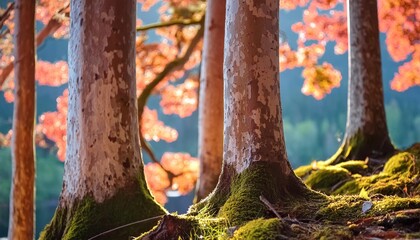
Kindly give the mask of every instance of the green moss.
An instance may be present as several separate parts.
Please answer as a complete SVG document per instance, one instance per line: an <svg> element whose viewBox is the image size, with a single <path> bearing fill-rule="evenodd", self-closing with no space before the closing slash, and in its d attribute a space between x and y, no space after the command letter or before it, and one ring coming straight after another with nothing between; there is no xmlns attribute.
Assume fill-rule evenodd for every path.
<svg viewBox="0 0 420 240"><path fill-rule="evenodd" d="M242 239L263 240L273 240L278 239L282 228L282 223L278 218L264 219L260 218L260 219L253 220L248 222L237 230L236 230L232 239Z"/></svg>
<svg viewBox="0 0 420 240"><path fill-rule="evenodd" d="M402 173L407 174L418 174L420 171L420 154L416 151L416 147L414 145L413 149L408 149L407 151L399 153L390 158L385 165L384 168L383 172L391 175L392 174Z"/></svg>
<svg viewBox="0 0 420 240"><path fill-rule="evenodd" d="M305 183L313 189L321 191L325 193L334 195L341 194L358 194L364 188L370 194L396 195L401 196L414 196L420 194L420 188L417 183L420 178L420 144L415 144L402 152L397 153L387 161L382 172L370 175L367 162L363 161L350 160L329 166L321 165L317 171L313 170L305 174ZM347 179L344 173L341 169L349 170L349 174ZM310 165L299 168L302 169L312 169ZM330 159L328 164L331 164Z"/></svg>
<svg viewBox="0 0 420 240"><path fill-rule="evenodd" d="M350 161L343 162L336 165L338 167L344 168L353 174L362 174L367 172L368 168L367 163L366 161L354 160L348 160Z"/></svg>
<svg viewBox="0 0 420 240"><path fill-rule="evenodd" d="M345 222L351 219L355 219L361 215L362 205L366 199L358 196L332 196L328 198L329 203L324 206L316 213L316 217L319 219L334 221L338 222L342 221Z"/></svg>
<svg viewBox="0 0 420 240"><path fill-rule="evenodd" d="M374 201L373 207L372 207L371 211L368 212L370 216L375 216L384 214L388 213L392 211L396 211L400 210L409 209L420 208L420 199L418 198L405 198L393 196L388 196L390 197L385 197L385 198L378 201Z"/></svg>
<svg viewBox="0 0 420 240"><path fill-rule="evenodd" d="M275 177L269 177L272 170L266 165L260 164L256 164L247 169L234 179L231 185L231 191L229 196L221 208L219 214L219 216L227 219L234 226L240 225L244 222L263 217L266 215L267 207L263 204L259 198L262 194L266 198L272 200L277 199L279 196L276 187L277 185Z"/></svg>
<svg viewBox="0 0 420 240"><path fill-rule="evenodd" d="M125 239L130 236L137 235L150 229L157 223L158 219L153 217L167 213L154 200L147 189L145 184L137 184L133 183L125 188L120 190L112 197L101 203L95 202L93 198L88 196L74 203L71 209L68 208L58 207L54 216L51 222L44 230L41 234L40 239L52 240L53 239L87 239L96 235L117 227L144 219L154 218L147 221L128 227L122 228L102 236L94 239Z"/></svg>
<svg viewBox="0 0 420 240"><path fill-rule="evenodd" d="M295 173L298 177L303 178L308 175L310 174L313 169L311 165L306 165L304 166L299 167L293 171L295 172Z"/></svg>
<svg viewBox="0 0 420 240"><path fill-rule="evenodd" d="M332 192L331 194L335 195L340 194L348 194L350 195L359 194L361 190L363 185L360 184L358 179L352 179L343 184L342 186Z"/></svg>
<svg viewBox="0 0 420 240"><path fill-rule="evenodd" d="M315 190L319 190L323 192L328 193L330 192L331 187L342 181L346 179L349 179L351 175L349 171L343 168L334 166L326 166L328 167L324 167L320 168L312 173L305 181L306 184L310 187Z"/></svg>
<svg viewBox="0 0 420 240"><path fill-rule="evenodd" d="M329 240L333 240L340 239L342 240L353 239L353 235L351 231L350 231L348 227L335 225L333 226L329 225L325 225L313 232L309 238L310 239Z"/></svg>
<svg viewBox="0 0 420 240"><path fill-rule="evenodd" d="M372 208L363 214L362 209L363 204L367 199L357 196L345 196L333 196L329 197L329 204L322 207L320 209L316 214L317 219L328 220L330 221L346 223L345 222L367 217L383 215L388 213L405 209L412 209L420 207L420 199L416 198L405 198L393 196L387 196L381 199L377 200L367 200L372 202Z"/></svg>

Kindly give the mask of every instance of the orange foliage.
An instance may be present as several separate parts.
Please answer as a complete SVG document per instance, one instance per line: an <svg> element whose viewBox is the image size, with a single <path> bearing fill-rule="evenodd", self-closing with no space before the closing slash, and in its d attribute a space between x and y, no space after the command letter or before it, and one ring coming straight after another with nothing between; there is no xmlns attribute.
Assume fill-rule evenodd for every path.
<svg viewBox="0 0 420 240"><path fill-rule="evenodd" d="M330 93L332 88L340 87L340 82L342 78L341 73L337 70L330 64L324 62L321 66L317 66L309 67L304 69L302 74L305 80L303 86L301 90L303 94L307 95L311 95L318 100L322 99L325 95Z"/></svg>
<svg viewBox="0 0 420 240"><path fill-rule="evenodd" d="M36 66L36 75L35 77L39 84L42 85L54 86L58 86L62 85L68 81L68 66L67 62L63 61L59 61L55 63L52 63L44 61L37 61Z"/></svg>
<svg viewBox="0 0 420 240"><path fill-rule="evenodd" d="M398 72L394 77L391 83L391 88L395 90L400 92L404 91L413 86L420 86L420 44L417 44L413 55L411 61L405 63L401 66L399 67Z"/></svg>
<svg viewBox="0 0 420 240"><path fill-rule="evenodd" d="M57 155L60 161L65 161L66 141L66 120L68 109L68 91L67 89L63 91L63 95L57 98L57 112L47 112L43 114L39 117L39 123L37 126L37 130L43 133L46 137L55 142L58 149Z"/></svg>
<svg viewBox="0 0 420 240"><path fill-rule="evenodd" d="M60 38L67 37L69 29L70 23L68 16L66 16L66 11L59 14L57 12L69 5L70 0L39 0L37 2L36 13L36 20L42 22L43 24L47 24L49 20L53 17L59 19L62 24L54 33L53 36L55 38Z"/></svg>
<svg viewBox="0 0 420 240"><path fill-rule="evenodd" d="M176 140L178 136L178 132L174 129L167 126L165 126L163 122L158 120L158 115L156 110L150 110L149 108L145 107L143 114L142 122L141 126L141 130L144 137L147 141L160 141L161 139L167 142L172 142Z"/></svg>
<svg viewBox="0 0 420 240"><path fill-rule="evenodd" d="M164 114L176 114L183 118L191 115L197 108L197 98L198 100L197 92L199 83L197 79L189 78L183 83L176 86L170 85L166 86L161 92L162 98L160 104L162 108Z"/></svg>
<svg viewBox="0 0 420 240"><path fill-rule="evenodd" d="M192 157L188 154L182 153L175 153L168 152L164 153L160 162L163 167L175 176L171 179L170 179L166 171L156 163L148 163L145 167L145 173L148 184L157 201L163 204L167 202L167 195L174 194L185 195L194 189L198 174L199 163L197 158Z"/></svg>

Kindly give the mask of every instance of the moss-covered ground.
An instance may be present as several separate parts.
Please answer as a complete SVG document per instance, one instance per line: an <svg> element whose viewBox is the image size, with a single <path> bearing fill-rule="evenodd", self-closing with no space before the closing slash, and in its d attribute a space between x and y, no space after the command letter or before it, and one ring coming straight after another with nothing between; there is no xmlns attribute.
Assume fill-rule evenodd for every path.
<svg viewBox="0 0 420 240"><path fill-rule="evenodd" d="M112 197L101 203L97 203L92 197L87 196L83 199L73 202L72 208L66 207L58 207L52 220L41 233L39 240L72 239L128 239L129 236L136 236L151 229L157 223L160 217L158 217L167 213L152 197L144 181L133 181L133 183L120 190ZM143 219L145 219L145 221L122 228L117 228ZM107 232L112 229L114 231Z"/></svg>
<svg viewBox="0 0 420 240"><path fill-rule="evenodd" d="M232 181L230 189L222 194L213 193L210 197L191 207L190 213L182 216L173 215L162 220L171 224L159 224L154 230L136 239L420 239L420 189L419 185L420 161L420 144L416 144L406 150L399 152L390 158L384 166L379 169L371 169L368 161L358 160L343 162L336 165L328 165L322 162L313 163L309 166L303 166L296 170L296 174L303 178L305 183L312 188L325 193L325 195L307 190L302 196L288 195L287 191L278 191L272 188L277 183L275 178L266 178L271 175L269 170L262 168L258 168L240 175ZM169 229L159 229L163 226L176 226L176 232Z"/></svg>
<svg viewBox="0 0 420 240"><path fill-rule="evenodd" d="M329 194L335 195L340 194L359 194L363 191L370 195L395 195L403 197L420 196L420 142L405 150L398 152L387 160L384 165L377 165L373 169L369 163L370 158L363 161L357 160L352 160L334 165L329 165L325 162L314 162L310 165L300 167L294 171L311 188Z"/></svg>
<svg viewBox="0 0 420 240"><path fill-rule="evenodd" d="M420 198L407 198L388 196L380 198L368 198L357 196L331 196L322 201L311 203L295 203L308 206L312 211L305 212L303 217L298 209L282 209L277 205L272 205L279 216L275 215L269 207L262 209L259 218L250 219L235 223L231 222L228 217L220 215L215 217L200 215L173 215L166 217L163 231L159 231L163 224L158 225L151 234L146 234L136 239L258 239L332 239L388 239L392 238L403 239L417 239L420 235ZM241 209L238 214L242 213L247 214L247 209Z"/></svg>

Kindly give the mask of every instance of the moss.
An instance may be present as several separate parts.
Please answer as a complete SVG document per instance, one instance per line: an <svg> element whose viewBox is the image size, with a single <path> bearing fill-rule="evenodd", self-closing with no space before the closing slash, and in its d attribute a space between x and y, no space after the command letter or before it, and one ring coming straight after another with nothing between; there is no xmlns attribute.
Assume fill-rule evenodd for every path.
<svg viewBox="0 0 420 240"><path fill-rule="evenodd" d="M325 163L321 164L318 170L312 170L305 175L305 183L313 189L321 191L325 193L334 195L341 194L358 194L364 188L370 194L396 195L401 196L412 196L420 194L420 188L418 184L420 177L420 144L415 144L402 152L397 153L393 156L385 163L383 171L370 175L367 174L374 169L378 170L378 166L369 169L367 162L363 161L350 160L326 167ZM341 168L349 171L349 174L347 179ZM302 169L312 169L310 165L299 168ZM327 164L331 164L330 160Z"/></svg>
<svg viewBox="0 0 420 240"><path fill-rule="evenodd" d="M418 198L405 198L393 196L389 196L377 201L372 202L374 203L372 209L368 212L370 216L375 216L385 214L390 212L391 211L396 211L400 210L409 209L420 208L420 199Z"/></svg>
<svg viewBox="0 0 420 240"><path fill-rule="evenodd" d="M277 199L279 195L275 186L277 185L275 177L268 177L273 169L269 169L268 165L260 164L256 164L245 170L234 179L231 185L231 191L229 196L223 205L220 209L219 216L227 219L234 226L240 225L244 222L263 217L267 214L267 207L263 204L259 198L262 194L266 198L272 200Z"/></svg>
<svg viewBox="0 0 420 240"><path fill-rule="evenodd" d="M335 190L330 194L336 195L341 194L348 194L350 195L359 194L362 188L363 188L358 179L351 179Z"/></svg>
<svg viewBox="0 0 420 240"><path fill-rule="evenodd" d="M341 240L353 239L353 235L351 231L350 231L348 227L335 225L325 225L313 232L309 238L309 239L330 240L342 239Z"/></svg>
<svg viewBox="0 0 420 240"><path fill-rule="evenodd" d="M384 167L383 172L391 175L394 174L400 173L407 174L418 174L420 171L420 154L417 150L417 148L415 144L414 146L406 151L397 154L390 158L387 162Z"/></svg>
<svg viewBox="0 0 420 240"><path fill-rule="evenodd" d="M328 193L330 192L331 187L342 181L346 179L349 179L351 175L349 171L343 168L334 166L326 166L328 167L324 167L320 168L312 173L305 181L306 184L310 187L315 190L319 190L323 192Z"/></svg>
<svg viewBox="0 0 420 240"><path fill-rule="evenodd" d="M255 220L250 221L235 231L234 235L232 239L243 239L264 240L271 240L278 239L282 228L282 222L278 218L264 219L260 218Z"/></svg>
<svg viewBox="0 0 420 240"><path fill-rule="evenodd" d="M41 234L40 239L87 239L96 235L117 227L144 219L153 218L142 223L119 229L95 239L125 239L130 236L137 235L150 229L157 223L158 219L153 217L167 213L154 200L147 189L145 184L139 184L134 183L118 191L115 195L101 203L97 203L93 198L88 196L73 203L72 208L58 207L51 222L44 230Z"/></svg>
<svg viewBox="0 0 420 240"><path fill-rule="evenodd" d="M362 197L356 196L347 196L333 196L329 197L329 204L326 205L320 208L320 210L316 213L316 217L321 220L327 220L337 222L345 223L349 221L367 217L383 215L388 213L405 209L412 209L420 207L420 199L416 198L405 198L393 196L387 196L381 199L377 200L369 200ZM363 214L362 210L362 206L365 201L372 201L372 208Z"/></svg>
<svg viewBox="0 0 420 240"><path fill-rule="evenodd" d="M354 160L348 160L350 161L343 162L336 165L338 167L344 168L353 174L362 174L367 172L368 168L367 162L366 161Z"/></svg>
<svg viewBox="0 0 420 240"><path fill-rule="evenodd" d="M295 173L298 177L303 178L310 174L313 169L314 168L310 165L306 165L304 166L299 167L293 171L295 172Z"/></svg>
<svg viewBox="0 0 420 240"><path fill-rule="evenodd" d="M329 203L322 207L316 214L317 219L327 220L339 222L346 222L351 219L355 219L361 215L362 203L367 200L358 196L332 196L328 198Z"/></svg>
<svg viewBox="0 0 420 240"><path fill-rule="evenodd" d="M367 157L385 161L389 155L393 153L395 149L386 133L377 131L372 134L366 132L360 129L356 133L349 137L349 136L346 137L338 150L331 158L326 161L328 165L335 165L339 163L351 160L365 160Z"/></svg>

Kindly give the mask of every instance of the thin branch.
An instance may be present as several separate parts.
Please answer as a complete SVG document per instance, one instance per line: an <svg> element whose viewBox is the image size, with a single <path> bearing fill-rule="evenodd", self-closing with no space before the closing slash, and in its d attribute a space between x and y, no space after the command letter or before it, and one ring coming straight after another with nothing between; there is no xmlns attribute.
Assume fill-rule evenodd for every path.
<svg viewBox="0 0 420 240"><path fill-rule="evenodd" d="M166 215L160 215L158 216L141 220L133 222L123 225L117 227L106 231L96 235L88 239L88 240L92 240L104 235L105 235L111 232L127 227L140 223L146 222L146 221L158 219Z"/></svg>
<svg viewBox="0 0 420 240"><path fill-rule="evenodd" d="M140 142L143 150L144 149L150 157L152 161L153 162L159 165L164 171L168 173L169 171L165 169L158 159L156 157L152 149L151 148L150 144L145 140L143 135L141 133L140 136Z"/></svg>
<svg viewBox="0 0 420 240"><path fill-rule="evenodd" d="M147 101L155 87L170 73L179 67L184 65L190 57L193 51L201 39L203 35L204 31L203 23L205 19L202 19L202 25L192 40L184 55L181 57L175 59L166 65L162 72L157 75L154 80L147 85L144 89L140 95L137 100L138 108L138 114L139 124L141 124L141 120Z"/></svg>
<svg viewBox="0 0 420 240"><path fill-rule="evenodd" d="M163 165L159 162L155 156L151 147L145 140L141 132L141 122L144 111L149 97L154 89L166 76L177 68L184 65L190 57L193 51L202 38L204 31L204 16L200 21L201 26L200 28L192 40L186 51L182 57L178 58L167 64L160 74L157 75L154 80L147 85L140 95L137 100L138 110L138 119L140 127L139 130L140 141L142 147L150 157L152 161L156 163L167 173L169 181L171 187L173 178L179 176L174 174L170 171L163 167Z"/></svg>
<svg viewBox="0 0 420 240"><path fill-rule="evenodd" d="M10 17L10 13L14 7L15 3L13 1L7 8L4 13L0 16L0 29L2 28L5 21Z"/></svg>
<svg viewBox="0 0 420 240"><path fill-rule="evenodd" d="M259 198L276 216L281 220L282 220L282 218L277 212L272 205L265 197L261 195Z"/></svg>
<svg viewBox="0 0 420 240"><path fill-rule="evenodd" d="M48 36L53 34L61 25L62 23L56 15L61 14L66 11L66 10L69 6L70 5L66 5L66 6L62 8L55 14L54 14L48 22L38 34L37 33L36 40L36 47L39 47L45 40ZM7 78L13 70L14 66L14 62L10 62L7 66L2 69L0 76L0 88L1 90L2 86Z"/></svg>
<svg viewBox="0 0 420 240"><path fill-rule="evenodd" d="M136 29L138 31L145 31L160 28L172 26L176 25L180 26L184 26L195 25L201 24L202 20L182 19L176 19L178 20L174 20L166 22L154 23L147 25L141 26Z"/></svg>

